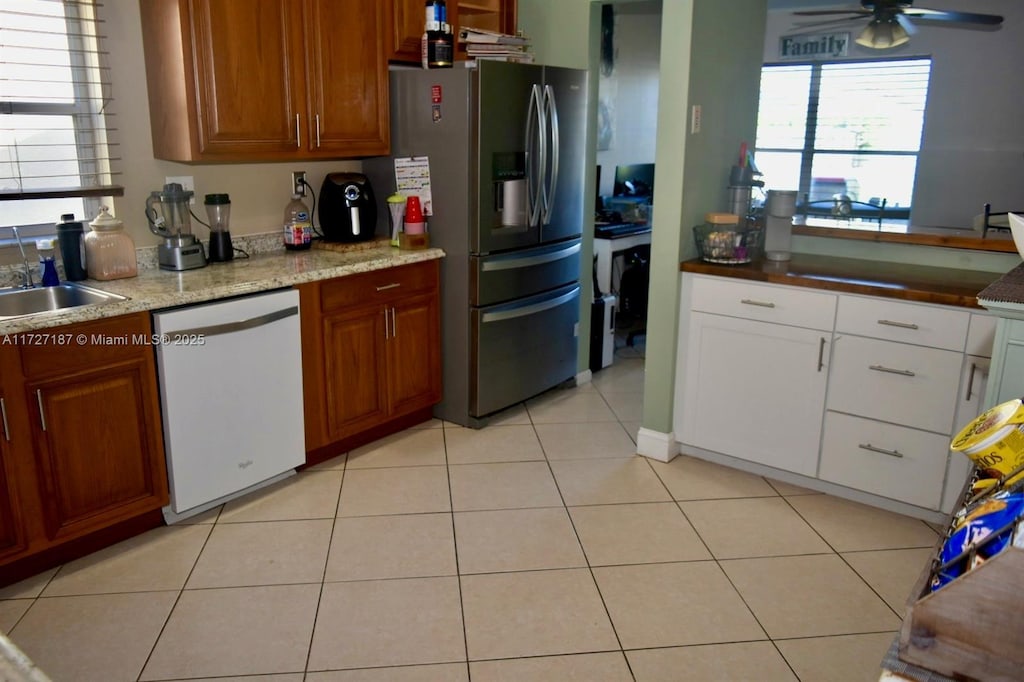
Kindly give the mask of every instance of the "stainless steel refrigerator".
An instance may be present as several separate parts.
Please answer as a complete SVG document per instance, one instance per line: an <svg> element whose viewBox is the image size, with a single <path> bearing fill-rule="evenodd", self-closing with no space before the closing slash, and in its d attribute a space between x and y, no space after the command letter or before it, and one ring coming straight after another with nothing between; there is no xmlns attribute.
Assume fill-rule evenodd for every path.
<svg viewBox="0 0 1024 682"><path fill-rule="evenodd" d="M581 238L585 213L583 191L586 130L587 71L491 61L483 61L472 67L457 63L454 69L394 70L390 73L392 156L364 160L364 171L371 180L379 205L378 234L387 234L385 198L395 190L394 159L401 157L428 157L433 215L427 219L431 245L443 248L448 256L441 262L443 370L443 400L435 410L435 416L464 426L481 426L488 416L575 377L579 328Z"/></svg>

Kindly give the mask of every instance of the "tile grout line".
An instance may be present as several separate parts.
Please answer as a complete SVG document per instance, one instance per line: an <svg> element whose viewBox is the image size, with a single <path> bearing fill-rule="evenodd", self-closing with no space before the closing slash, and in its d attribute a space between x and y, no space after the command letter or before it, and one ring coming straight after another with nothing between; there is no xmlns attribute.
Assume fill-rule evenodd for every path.
<svg viewBox="0 0 1024 682"><path fill-rule="evenodd" d="M562 507L569 521L594 586L600 599L610 626L615 637L621 654L632 678L636 682L636 676L623 647L622 641L612 617L604 595L601 590L589 558L576 526L556 477L545 447L531 415L530 420L536 438L544 455L544 459L562 503ZM599 395L604 399L599 390L595 387Z"/></svg>
<svg viewBox="0 0 1024 682"><path fill-rule="evenodd" d="M468 682L472 682L472 671L470 663L468 648L468 637L466 615L461 570L459 562L458 541L454 517L455 511L451 480L451 472L447 449L447 431L442 420L442 442L444 449L446 477L448 488L450 509L449 513L452 532L453 548L455 563L455 569L459 595L460 612L462 623L464 652L466 657L465 667Z"/></svg>
<svg viewBox="0 0 1024 682"><path fill-rule="evenodd" d="M334 516L331 522L331 530L328 540L328 544L323 567L316 606L314 610L311 631L302 672L304 680L308 675L313 641L315 636L317 623L326 585L326 574L330 560L330 556L341 507L341 502L345 480L347 474L349 453L345 452L339 455L344 457L341 479L338 488L337 498L335 504Z"/></svg>

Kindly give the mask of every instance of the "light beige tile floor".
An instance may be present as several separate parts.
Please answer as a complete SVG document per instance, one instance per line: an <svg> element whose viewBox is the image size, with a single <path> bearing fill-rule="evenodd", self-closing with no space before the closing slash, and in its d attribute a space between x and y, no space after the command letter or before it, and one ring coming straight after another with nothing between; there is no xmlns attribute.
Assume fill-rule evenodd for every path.
<svg viewBox="0 0 1024 682"><path fill-rule="evenodd" d="M903 604L938 535L929 524L687 457L663 465L634 455L643 385L643 359L635 352L621 355L586 387L557 390L506 411L483 430L470 430L435 420L339 457L183 524L156 530L0 590L0 625L56 682L190 680L269 682L647 682L687 680L872 680L899 624Z"/></svg>

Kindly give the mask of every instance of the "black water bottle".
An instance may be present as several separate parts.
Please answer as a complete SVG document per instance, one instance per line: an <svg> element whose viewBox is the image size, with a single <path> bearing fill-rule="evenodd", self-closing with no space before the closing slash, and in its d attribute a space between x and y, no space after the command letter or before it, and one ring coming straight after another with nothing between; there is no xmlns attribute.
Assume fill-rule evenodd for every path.
<svg viewBox="0 0 1024 682"><path fill-rule="evenodd" d="M65 281L80 281L87 278L84 233L83 223L75 220L74 214L62 214L61 222L56 225L60 252L65 272Z"/></svg>

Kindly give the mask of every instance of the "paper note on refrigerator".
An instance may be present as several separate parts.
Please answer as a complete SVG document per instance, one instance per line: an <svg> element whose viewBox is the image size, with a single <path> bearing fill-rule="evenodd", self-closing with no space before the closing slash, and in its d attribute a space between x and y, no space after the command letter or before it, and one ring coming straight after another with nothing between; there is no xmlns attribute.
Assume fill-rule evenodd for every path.
<svg viewBox="0 0 1024 682"><path fill-rule="evenodd" d="M397 192L407 197L415 195L419 197L424 215L432 216L431 184L428 157L423 156L397 158L394 160Z"/></svg>

